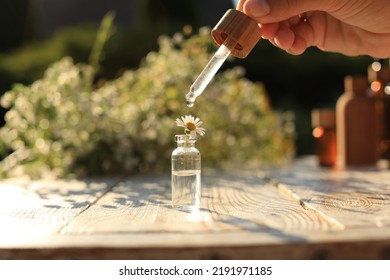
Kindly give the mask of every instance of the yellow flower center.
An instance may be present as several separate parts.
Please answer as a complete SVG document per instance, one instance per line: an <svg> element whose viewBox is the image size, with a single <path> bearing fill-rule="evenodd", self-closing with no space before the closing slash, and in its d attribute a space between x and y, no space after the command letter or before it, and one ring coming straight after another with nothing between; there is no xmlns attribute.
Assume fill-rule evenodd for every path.
<svg viewBox="0 0 390 280"><path fill-rule="evenodd" d="M187 123L186 126L187 129L191 131L194 131L196 129L196 125L193 123Z"/></svg>

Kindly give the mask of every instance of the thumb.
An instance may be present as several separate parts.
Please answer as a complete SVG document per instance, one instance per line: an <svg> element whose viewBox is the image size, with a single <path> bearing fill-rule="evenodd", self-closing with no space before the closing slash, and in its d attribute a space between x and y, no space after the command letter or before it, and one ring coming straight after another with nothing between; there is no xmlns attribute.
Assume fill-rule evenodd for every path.
<svg viewBox="0 0 390 280"><path fill-rule="evenodd" d="M240 4L244 13L261 23L269 23L281 21L286 20L290 18L298 15L302 13L315 10L320 11L327 11L329 5L327 0L322 1L304 0L247 0Z"/></svg>

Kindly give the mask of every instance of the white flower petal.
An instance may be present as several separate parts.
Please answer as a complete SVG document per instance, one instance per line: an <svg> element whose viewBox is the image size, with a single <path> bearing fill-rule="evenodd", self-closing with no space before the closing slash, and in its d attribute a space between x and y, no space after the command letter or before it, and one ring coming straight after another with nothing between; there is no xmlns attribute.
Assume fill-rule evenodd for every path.
<svg viewBox="0 0 390 280"><path fill-rule="evenodd" d="M196 134L198 134L202 136L205 135L205 128L203 128L200 126L204 123L197 117L196 119L194 116L190 115L185 115L187 116L182 116L181 119L177 118L176 121L177 126L186 128L185 129L185 131L186 135L189 131L188 128L188 124L193 124L189 127L194 127L196 128L189 132L192 138L196 139Z"/></svg>
<svg viewBox="0 0 390 280"><path fill-rule="evenodd" d="M176 122L177 126L181 127L185 127L185 123L181 120L180 119L176 119Z"/></svg>

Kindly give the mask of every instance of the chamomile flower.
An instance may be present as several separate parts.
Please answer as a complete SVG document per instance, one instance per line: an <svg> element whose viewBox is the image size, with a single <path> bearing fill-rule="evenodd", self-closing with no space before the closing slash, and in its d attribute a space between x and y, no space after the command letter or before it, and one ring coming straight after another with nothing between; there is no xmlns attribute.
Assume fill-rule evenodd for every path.
<svg viewBox="0 0 390 280"><path fill-rule="evenodd" d="M205 129L200 126L204 123L198 118L196 118L191 115L187 115L183 117L180 118L182 119L177 118L176 121L177 126L185 128L184 129L184 131L186 135L190 135L191 138L195 139L197 134L201 135L201 136L205 135Z"/></svg>

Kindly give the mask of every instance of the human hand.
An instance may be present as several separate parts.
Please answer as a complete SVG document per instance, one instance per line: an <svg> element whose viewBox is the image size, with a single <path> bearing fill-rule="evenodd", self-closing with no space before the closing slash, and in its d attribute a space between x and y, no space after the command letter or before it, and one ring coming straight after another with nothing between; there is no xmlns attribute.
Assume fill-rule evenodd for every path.
<svg viewBox="0 0 390 280"><path fill-rule="evenodd" d="M349 56L362 55L368 55L378 58L390 58L390 0L324 0L320 1L312 0L239 0L237 8L256 20L261 25L263 38L268 39L271 43L288 52L297 55L303 53L309 46L315 46L324 51L341 53Z"/></svg>

